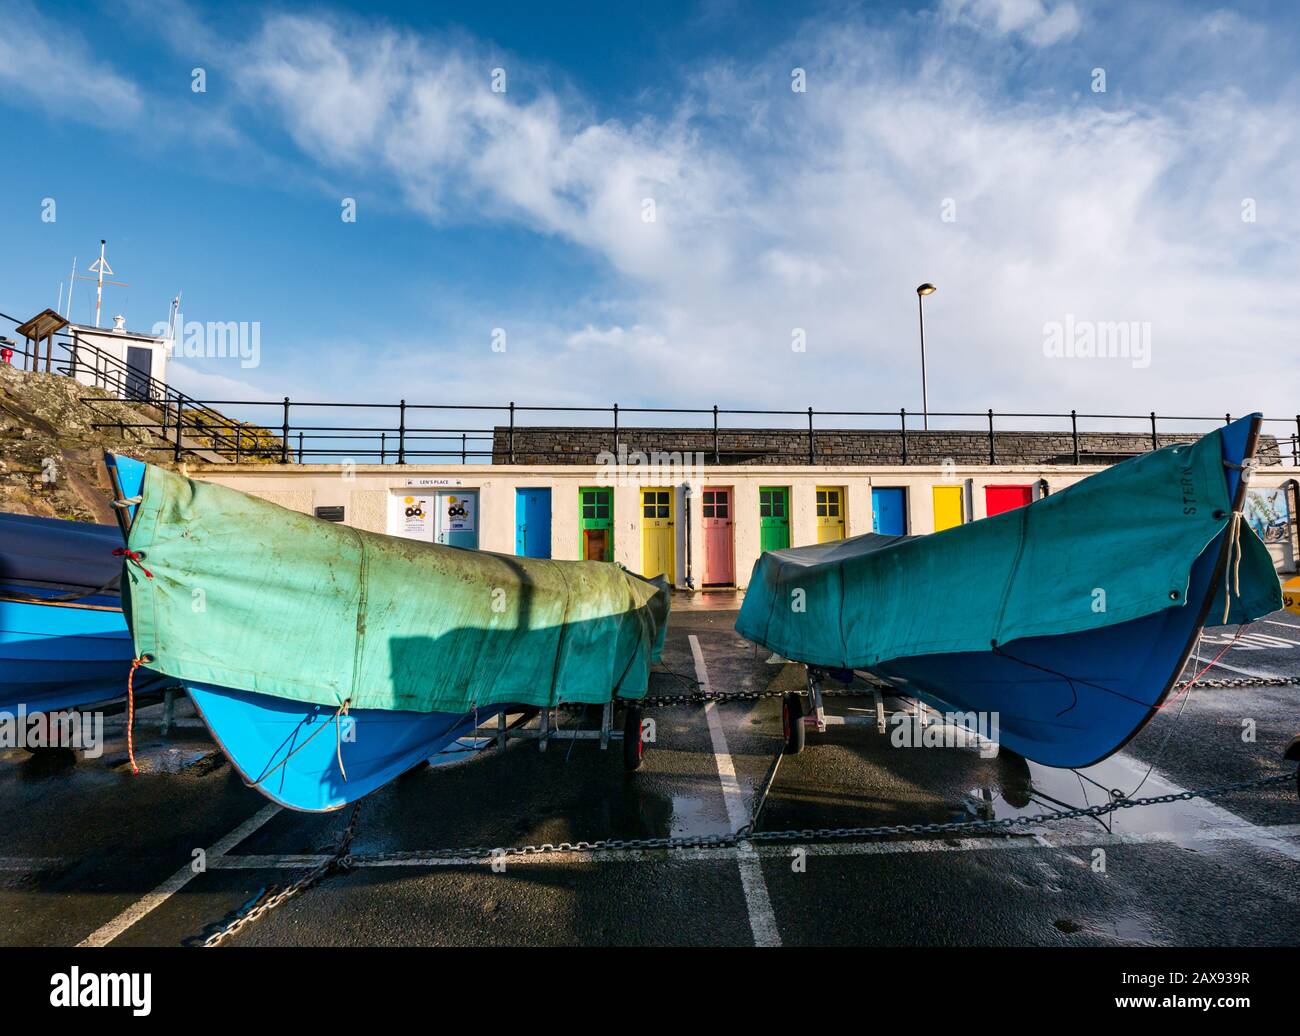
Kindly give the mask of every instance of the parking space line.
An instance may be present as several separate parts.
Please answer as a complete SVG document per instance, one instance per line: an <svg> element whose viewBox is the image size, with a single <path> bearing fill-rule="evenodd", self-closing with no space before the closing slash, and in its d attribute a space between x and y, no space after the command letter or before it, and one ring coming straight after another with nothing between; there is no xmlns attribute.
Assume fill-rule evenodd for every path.
<svg viewBox="0 0 1300 1036"><path fill-rule="evenodd" d="M1280 626L1289 629L1293 631L1300 632L1300 623L1286 622L1269 619L1263 619L1258 621Z"/></svg>
<svg viewBox="0 0 1300 1036"><path fill-rule="evenodd" d="M1276 674L1237 667L1221 661L1212 661L1194 653L1192 657L1209 668L1219 668L1245 676L1255 678L1270 679L1275 678Z"/></svg>
<svg viewBox="0 0 1300 1036"><path fill-rule="evenodd" d="M158 907L187 884L194 875L192 864L188 862L153 890L79 943L78 947L99 947L107 945ZM281 811L280 806L271 803L212 845L204 854L209 864L220 858L251 835Z"/></svg>
<svg viewBox="0 0 1300 1036"><path fill-rule="evenodd" d="M0 857L0 872L36 873L61 867L69 862L68 858L58 857Z"/></svg>
<svg viewBox="0 0 1300 1036"><path fill-rule="evenodd" d="M1300 838L1300 823L1263 826L1241 823L1189 832L1109 832L1097 829L1070 832L1052 828L1026 835L806 844L761 844L750 848L759 858L786 858L796 847L815 857L882 855L1037 849L1056 851L1093 846L1180 843L1190 840L1200 842L1271 842ZM678 862L736 861L737 849L729 848L682 848L663 850L576 850L508 857L508 867L603 862L640 862L662 858ZM422 849L371 859L362 854L352 858L352 866L360 868L447 867L488 866L492 857L443 857ZM326 860L325 855L282 856L250 854L222 856L214 869L267 870L308 868Z"/></svg>
<svg viewBox="0 0 1300 1036"><path fill-rule="evenodd" d="M750 842L742 840L737 846L735 855L738 864L752 932L756 946L780 946L780 938L758 855ZM750 822L721 720L716 710L716 702L708 701L704 708L731 830L738 831ZM712 692L701 647L695 634L688 636L700 688L706 696Z"/></svg>
<svg viewBox="0 0 1300 1036"><path fill-rule="evenodd" d="M1283 840L1225 808L1209 800L1200 800L1197 805L1198 813L1215 821L1217 830L1236 830L1240 838L1277 852L1293 860L1300 861L1300 847ZM1176 784L1158 770L1143 767L1141 762L1122 753L1112 757L1112 762L1129 770L1134 777L1141 777L1144 781L1149 777L1154 777L1163 788L1163 793L1178 795L1188 790Z"/></svg>

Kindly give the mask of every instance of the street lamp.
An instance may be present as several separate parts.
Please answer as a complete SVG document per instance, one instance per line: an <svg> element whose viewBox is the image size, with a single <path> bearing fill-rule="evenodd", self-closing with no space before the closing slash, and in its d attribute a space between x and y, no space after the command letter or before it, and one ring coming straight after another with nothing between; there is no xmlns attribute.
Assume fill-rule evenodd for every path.
<svg viewBox="0 0 1300 1036"><path fill-rule="evenodd" d="M932 294L937 290L935 286L927 282L918 286L916 290L918 297L918 312L920 331L921 365L923 400L923 428L928 431L928 402L926 380L924 341L923 297Z"/></svg>

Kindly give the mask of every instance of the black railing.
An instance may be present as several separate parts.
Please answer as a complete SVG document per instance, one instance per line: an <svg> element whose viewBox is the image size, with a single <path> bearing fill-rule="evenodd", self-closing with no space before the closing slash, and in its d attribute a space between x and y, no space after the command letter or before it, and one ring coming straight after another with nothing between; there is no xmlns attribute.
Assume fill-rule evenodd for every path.
<svg viewBox="0 0 1300 1036"><path fill-rule="evenodd" d="M880 464L982 463L1075 464L1109 463L1201 435L1232 418L1145 414L932 411L925 417L945 428L917 429L922 416L908 411L786 410L604 406L545 406L460 404L370 403L275 400L197 400L86 343L59 338L53 368L61 374L84 374L120 401L141 404L143 421L107 420L96 427L144 429L162 441L144 449L207 460L318 463L592 463L602 452L619 459L631 451L698 454L703 463ZM1265 418L1262 461L1300 467L1300 417ZM644 420L685 419L695 425L629 426L628 417ZM787 427L754 428L754 419L787 423ZM17 355L36 359L25 347L13 346ZM92 408L106 401L98 397L82 397ZM1031 436L1036 456L1025 457ZM728 418L748 422L733 427Z"/></svg>
<svg viewBox="0 0 1300 1036"><path fill-rule="evenodd" d="M209 460L281 459L284 447L265 430L245 426L147 373L129 366L123 359L82 340L60 332L46 346L16 342L10 347L23 369L50 372L81 379L90 386L103 390L108 396L82 396L81 401L106 420L91 423L95 429L139 430L161 442L140 444L141 450L170 454L178 462L184 455ZM127 421L115 419L103 409L103 404L114 402L134 404L141 408L140 416L154 420ZM19 320L0 312L0 317L19 327Z"/></svg>

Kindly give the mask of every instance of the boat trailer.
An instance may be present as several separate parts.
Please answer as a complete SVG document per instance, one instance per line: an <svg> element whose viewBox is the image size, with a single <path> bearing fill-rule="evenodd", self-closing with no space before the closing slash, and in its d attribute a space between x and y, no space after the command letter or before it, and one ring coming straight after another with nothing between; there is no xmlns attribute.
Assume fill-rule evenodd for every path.
<svg viewBox="0 0 1300 1036"><path fill-rule="evenodd" d="M496 716L496 724L489 726L491 719L467 736L484 742L480 747L486 747L490 742L503 751L510 740L537 741L539 751L545 751L550 741L568 741L591 740L598 741L601 750L607 750L611 742L621 742L623 747L623 766L628 773L639 770L644 760L646 741L641 707L629 701L622 703L622 727L617 729L614 723L615 702L611 700L601 705L601 719L598 729L580 729L576 726L566 728L556 722L555 714L567 706L508 706ZM534 717L539 721L534 729L526 726ZM567 707L585 708L577 703L568 703ZM479 736L479 730L492 731L487 736Z"/></svg>
<svg viewBox="0 0 1300 1036"><path fill-rule="evenodd" d="M876 728L881 735L887 732L887 722L882 692L885 686L864 674L850 670L830 669L805 664L806 694L791 692L784 695L782 701L782 724L786 754L798 754L805 746L807 729L811 729L823 734L829 725L846 725L845 717L827 715L824 704L824 684L829 676L847 687L860 674L872 684ZM917 701L918 717L924 722L924 705Z"/></svg>

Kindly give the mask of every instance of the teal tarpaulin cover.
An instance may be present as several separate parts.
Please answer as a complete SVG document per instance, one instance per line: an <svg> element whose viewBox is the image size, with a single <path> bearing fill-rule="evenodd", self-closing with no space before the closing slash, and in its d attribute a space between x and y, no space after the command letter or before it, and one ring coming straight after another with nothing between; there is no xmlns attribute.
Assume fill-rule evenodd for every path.
<svg viewBox="0 0 1300 1036"><path fill-rule="evenodd" d="M1069 633L1121 623L1185 603L1192 563L1232 521L1217 430L1194 443L1168 447L1111 467L1031 505L922 537L861 536L833 543L768 552L757 560L735 628L743 636L793 660L834 668L864 668L896 658L943 652L982 651L1024 637ZM1248 525L1240 522L1240 596L1232 598L1229 622L1247 621L1282 607L1279 585L1268 551ZM1206 622L1223 623L1223 586Z"/></svg>
<svg viewBox="0 0 1300 1036"><path fill-rule="evenodd" d="M646 580L610 563L521 558L411 541L325 522L221 486L195 481L150 465L128 543L142 558L124 566L123 603L138 655L151 655L150 667L178 680L207 683L313 703L368 708L462 713L493 702L550 706L562 701L602 703L614 697L642 698L665 639L670 597L666 582Z"/></svg>

